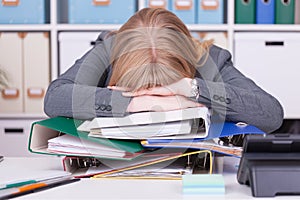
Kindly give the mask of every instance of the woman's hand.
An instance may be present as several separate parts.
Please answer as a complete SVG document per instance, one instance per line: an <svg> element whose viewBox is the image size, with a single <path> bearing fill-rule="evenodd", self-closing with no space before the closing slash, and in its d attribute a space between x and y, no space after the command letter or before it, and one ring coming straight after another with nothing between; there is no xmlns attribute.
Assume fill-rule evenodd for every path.
<svg viewBox="0 0 300 200"><path fill-rule="evenodd" d="M167 96L144 95L143 95L141 96L137 96L133 97L129 105L128 104L127 112L131 112L150 111L166 111L182 109L193 107L202 107L203 105L197 102L190 100L188 98L179 95Z"/></svg>
<svg viewBox="0 0 300 200"><path fill-rule="evenodd" d="M146 89L141 90L134 92L126 92L128 91L124 88L117 87L113 86L109 86L108 88L116 90L124 91L123 94L124 96L133 97L141 96L145 95L149 95L168 96L179 95L187 97L191 97L193 96L192 91L192 79L190 78L184 78L175 83L165 86L157 87Z"/></svg>
<svg viewBox="0 0 300 200"><path fill-rule="evenodd" d="M200 107L205 106L197 102L191 100L186 97L193 97L192 90L192 78L184 78L176 82L166 86L156 87L147 89L143 89L135 92L131 92L125 88L113 86L108 86L108 88L114 90L123 91L123 95L129 97L133 97L129 105L128 104L127 112L153 111L168 111L172 110L183 109L191 107Z"/></svg>

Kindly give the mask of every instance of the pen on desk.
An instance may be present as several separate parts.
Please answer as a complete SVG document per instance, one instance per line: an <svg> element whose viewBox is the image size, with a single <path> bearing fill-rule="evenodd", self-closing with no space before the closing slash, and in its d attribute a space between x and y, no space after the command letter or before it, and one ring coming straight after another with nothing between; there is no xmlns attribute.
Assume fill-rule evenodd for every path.
<svg viewBox="0 0 300 200"><path fill-rule="evenodd" d="M70 174L64 174L66 175L55 176L45 177L36 179L22 180L16 181L9 183L4 184L0 184L0 191L4 189L11 188L21 187L22 186L31 184L35 183L42 182L50 180L52 180L60 178L72 178L72 175Z"/></svg>
<svg viewBox="0 0 300 200"><path fill-rule="evenodd" d="M0 191L4 189L13 188L22 186L30 184L36 183L39 181L33 180L26 180L24 181L18 181L20 182L6 184L0 185Z"/></svg>
<svg viewBox="0 0 300 200"><path fill-rule="evenodd" d="M50 180L48 181L35 183L19 187L0 190L0 199L7 199L17 197L23 195L24 195L49 189L63 185L75 182L81 180L78 178L71 178L73 179L67 178L69 179L63 178L58 178L60 179Z"/></svg>

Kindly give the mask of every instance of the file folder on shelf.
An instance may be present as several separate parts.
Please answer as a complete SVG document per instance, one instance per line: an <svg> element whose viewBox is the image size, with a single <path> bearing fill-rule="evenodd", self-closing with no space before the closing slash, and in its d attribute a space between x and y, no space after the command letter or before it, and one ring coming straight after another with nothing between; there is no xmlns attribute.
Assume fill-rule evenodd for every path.
<svg viewBox="0 0 300 200"><path fill-rule="evenodd" d="M56 117L38 121L33 123L31 127L31 131L29 139L29 151L34 153L55 155L68 156L85 156L82 154L77 153L59 152L52 152L48 151L48 140L61 136L66 135L73 137L80 140L83 145L91 143L91 142L99 146L98 150L102 148L105 149L115 149L108 154L102 155L85 154L86 156L95 157L102 157L110 159L132 159L138 156L142 153L144 149L139 142L135 141L115 140L111 139L107 139L88 137L88 134L85 132L77 131L77 128L83 121L70 118L60 117ZM123 152L122 156L119 152ZM115 154L114 151L118 153Z"/></svg>
<svg viewBox="0 0 300 200"><path fill-rule="evenodd" d="M275 17L275 23L278 24L294 24L295 4L295 1L293 0L284 0L286 1L280 0L276 0Z"/></svg>
<svg viewBox="0 0 300 200"><path fill-rule="evenodd" d="M186 24L195 24L196 17L195 0L174 0L170 2L170 10L175 14Z"/></svg>
<svg viewBox="0 0 300 200"><path fill-rule="evenodd" d="M224 4L225 4L224 0L199 0L198 3L197 7L198 11L196 21L199 24L222 24L224 21Z"/></svg>
<svg viewBox="0 0 300 200"><path fill-rule="evenodd" d="M256 23L259 24L274 24L275 18L275 0L256 0Z"/></svg>
<svg viewBox="0 0 300 200"><path fill-rule="evenodd" d="M294 21L295 19L294 23L296 24L300 24L300 1L298 0L296 1L295 2L295 18Z"/></svg>
<svg viewBox="0 0 300 200"><path fill-rule="evenodd" d="M11 32L1 32L0 43L0 66L5 72L8 78L8 87L3 89L0 94L0 113L22 113L23 111L23 62L21 58L23 53L22 49L23 49L21 33ZM7 53L9 48L12 53Z"/></svg>
<svg viewBox="0 0 300 200"><path fill-rule="evenodd" d="M238 24L255 24L255 0L235 0L235 23Z"/></svg>

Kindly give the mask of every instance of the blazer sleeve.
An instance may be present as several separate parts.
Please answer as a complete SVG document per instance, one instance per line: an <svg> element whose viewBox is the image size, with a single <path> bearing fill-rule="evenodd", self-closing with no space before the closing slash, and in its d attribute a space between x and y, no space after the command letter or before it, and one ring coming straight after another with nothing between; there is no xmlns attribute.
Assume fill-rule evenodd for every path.
<svg viewBox="0 0 300 200"><path fill-rule="evenodd" d="M126 110L131 98L123 97L120 91L113 91L107 88L106 87L108 83L110 71L110 63L109 59L110 51L110 41L104 42L97 42L95 46L81 58L63 74L61 75L49 85L44 101L44 112L50 117L61 116L72 117L80 119L91 119L97 116L123 116L126 112Z"/></svg>
<svg viewBox="0 0 300 200"><path fill-rule="evenodd" d="M283 109L278 100L258 86L254 81L245 76L233 66L230 53L226 50L213 46L210 51L210 56L205 65L199 68L199 72L203 78L197 78L200 90L200 95L199 102L204 104L211 108L227 121L240 122L244 122L255 126L268 133L277 129L281 126L283 119Z"/></svg>

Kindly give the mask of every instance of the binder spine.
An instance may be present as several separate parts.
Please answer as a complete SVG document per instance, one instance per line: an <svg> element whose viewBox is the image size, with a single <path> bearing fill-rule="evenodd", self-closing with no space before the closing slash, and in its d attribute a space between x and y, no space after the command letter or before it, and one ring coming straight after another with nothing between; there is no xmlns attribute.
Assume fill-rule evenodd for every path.
<svg viewBox="0 0 300 200"><path fill-rule="evenodd" d="M276 0L275 17L275 23L278 24L294 24L295 1L293 0Z"/></svg>
<svg viewBox="0 0 300 200"><path fill-rule="evenodd" d="M235 23L238 24L255 24L255 0L235 0Z"/></svg>
<svg viewBox="0 0 300 200"><path fill-rule="evenodd" d="M275 0L257 0L256 3L256 23L259 24L274 24L275 18Z"/></svg>

